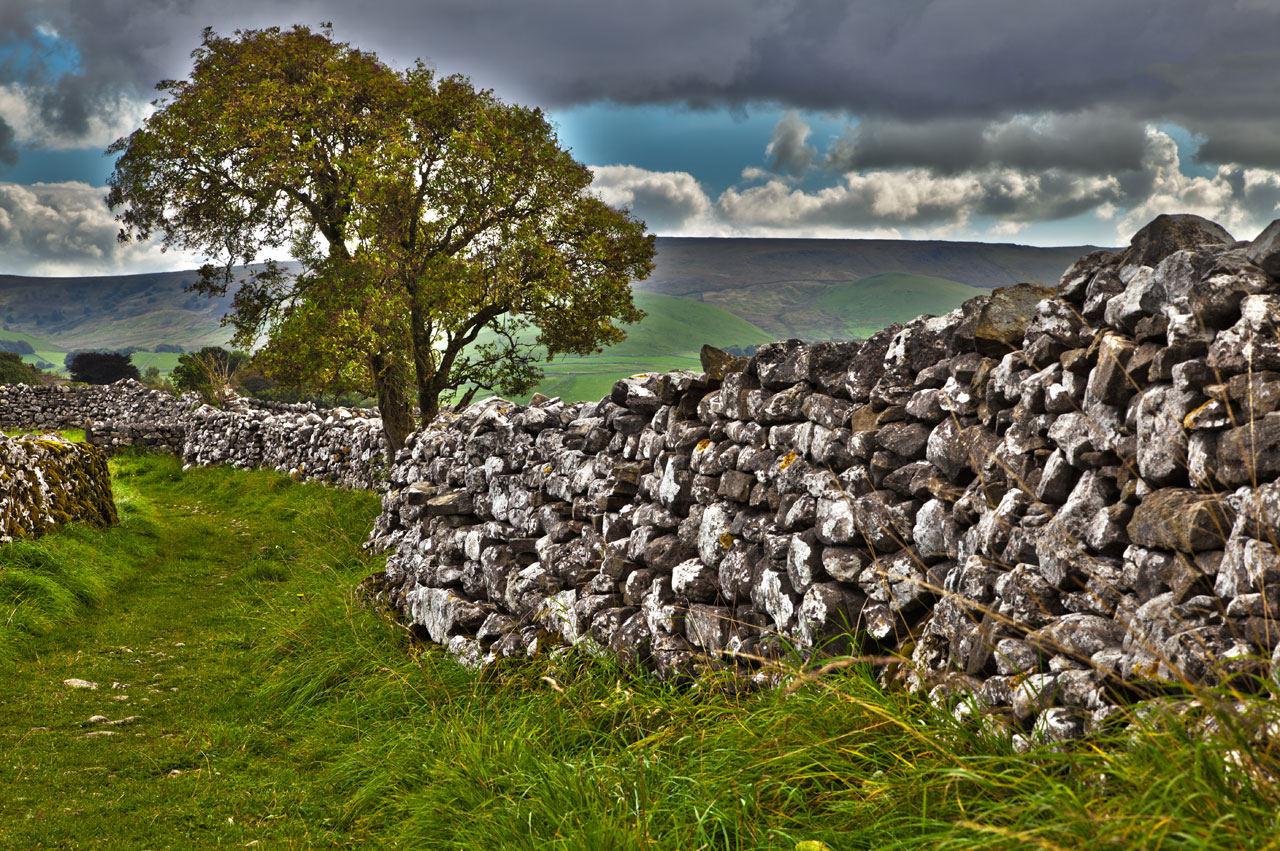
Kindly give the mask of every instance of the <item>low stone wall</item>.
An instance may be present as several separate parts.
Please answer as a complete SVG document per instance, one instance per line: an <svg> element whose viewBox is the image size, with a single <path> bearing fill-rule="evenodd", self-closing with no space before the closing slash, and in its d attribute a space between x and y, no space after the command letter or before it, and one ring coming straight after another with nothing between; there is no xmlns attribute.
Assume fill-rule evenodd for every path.
<svg viewBox="0 0 1280 851"><path fill-rule="evenodd" d="M322 481L352 489L385 490L387 480L386 448L380 419L369 412L340 408L322 412L312 408L303 413L267 413L261 410L225 410L204 406L187 417L182 455L185 462L193 466L225 464L243 468L267 467L285 473L297 479Z"/></svg>
<svg viewBox="0 0 1280 851"><path fill-rule="evenodd" d="M123 445L136 445L159 451L177 452L181 448L184 418L200 404L194 393L179 397L147 388L136 381L123 381L110 385L93 385L84 387L11 385L0 386L0 429L28 428L42 430L85 429L87 441L108 449Z"/></svg>
<svg viewBox="0 0 1280 851"><path fill-rule="evenodd" d="M190 465L227 464L243 468L270 467L300 479L325 481L345 487L378 490L385 489L385 445L377 413L366 410L322 409L313 404L285 404L233 397L223 409L204 405L196 394L175 395L147 388L136 381L126 380L111 385L79 387L10 385L0 387L0 428L85 429L86 441L110 452L125 445L180 455Z"/></svg>
<svg viewBox="0 0 1280 851"><path fill-rule="evenodd" d="M1066 272L1056 292L1021 285L975 299L949 314L888 328L861 344L774 343L741 364L622 380L602 402L521 407L490 399L415 435L396 463L371 544L394 550L374 588L425 634L470 666L531 653L557 642L619 656L669 677L720 665L769 681L771 660L791 651L846 650L911 658L881 670L939 698L957 697L1012 726L1021 742L1072 739L1108 723L1121 699L1182 684L1265 676L1280 663L1280 331L1280 222L1251 243L1237 243L1216 224L1189 217L1161 217L1139 233L1126 251L1089 254Z"/></svg>
<svg viewBox="0 0 1280 851"><path fill-rule="evenodd" d="M0 542L39 536L57 523L82 522L97 526L114 525L117 521L105 456L97 447L70 442L54 435L29 435L17 438L0 437Z"/></svg>

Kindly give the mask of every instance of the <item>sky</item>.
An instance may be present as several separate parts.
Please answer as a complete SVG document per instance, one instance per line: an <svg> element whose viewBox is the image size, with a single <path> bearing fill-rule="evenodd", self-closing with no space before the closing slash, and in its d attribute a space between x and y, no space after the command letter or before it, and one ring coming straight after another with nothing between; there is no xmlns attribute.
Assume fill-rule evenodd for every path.
<svg viewBox="0 0 1280 851"><path fill-rule="evenodd" d="M162 252L153 244L118 244L113 214L102 201L112 163L103 150L147 118L157 81L187 76L201 32L332 22L335 38L374 52L395 68L422 59L443 74L462 73L507 101L542 107L556 126L562 143L594 171L593 191L612 204L629 208L660 235L944 239L1048 245L1120 245L1158 213L1194 212L1219 222L1239 238L1251 238L1280 213L1280 0L491 0L0 0L0 273L44 275L114 274L190 267L202 259Z"/></svg>

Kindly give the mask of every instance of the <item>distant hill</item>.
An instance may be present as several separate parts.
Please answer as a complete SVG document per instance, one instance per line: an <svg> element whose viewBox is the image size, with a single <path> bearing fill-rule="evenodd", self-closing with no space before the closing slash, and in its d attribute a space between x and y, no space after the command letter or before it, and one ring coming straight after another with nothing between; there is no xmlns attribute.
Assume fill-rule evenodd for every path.
<svg viewBox="0 0 1280 851"><path fill-rule="evenodd" d="M901 321L923 313L942 313L983 290L1024 282L1053 285L1073 262L1096 247L1078 246L1045 248L1009 244L892 240L659 238L655 272L636 286L639 291L675 295L718 305L779 337L799 337L806 340L866 335L892 321ZM874 307L859 319L863 298L892 307L891 291L898 286L908 286L909 297L887 322L878 317L891 315ZM852 282L873 286L877 290L860 296ZM908 277L930 279L908 283Z"/></svg>
<svg viewBox="0 0 1280 851"><path fill-rule="evenodd" d="M194 271L117 276L45 278L0 275L0 327L66 351L96 349L147 348L166 343L190 348L225 343L230 334L219 322L230 306L231 295L213 299L184 289L197 278Z"/></svg>
<svg viewBox="0 0 1280 851"><path fill-rule="evenodd" d="M639 287L645 291L684 296L769 283L799 281L840 282L891 272L903 272L947 279L986 289L1023 282L1056 284L1062 273L1083 254L1096 250L1096 246L1041 247L993 243L897 240L710 238L659 237L657 268Z"/></svg>
<svg viewBox="0 0 1280 851"><path fill-rule="evenodd" d="M1045 248L1001 244L868 240L658 238L654 274L635 285L638 302L651 316L631 331L627 340L597 358L571 359L552 365L546 387L573 399L600 395L615 375L695 365L700 345L743 346L790 337L812 340L864 337L885 325L924 313L940 314L993 287L1026 281L1053 284L1067 267L1092 246ZM197 275L194 271L117 276L42 278L0 275L0 340L24 340L36 351L23 359L61 366L67 351L140 348L133 361L142 369L152 364L167 373L176 362L176 354L151 354L161 343L190 349L227 343L229 332L220 322L230 305L231 295L213 299L185 290Z"/></svg>

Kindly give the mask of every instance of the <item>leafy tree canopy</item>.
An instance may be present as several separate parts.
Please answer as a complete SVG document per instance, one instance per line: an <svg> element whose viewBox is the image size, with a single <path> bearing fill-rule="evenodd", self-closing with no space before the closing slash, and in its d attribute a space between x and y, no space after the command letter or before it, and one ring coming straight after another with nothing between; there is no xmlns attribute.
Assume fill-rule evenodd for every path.
<svg viewBox="0 0 1280 851"><path fill-rule="evenodd" d="M562 149L553 129L539 110L504 103L459 75L439 79L421 63L403 71L389 68L372 55L300 26L290 29L238 31L229 39L206 29L188 80L161 82L157 109L138 131L110 147L118 159L108 198L122 224L122 240L160 235L166 245L199 252L219 261L204 268L194 288L211 295L226 292L233 265L283 250L302 263L303 273L291 276L272 263L238 290L231 315L237 345L247 347L266 337L259 361L277 378L336 390L373 387L393 449L411 428L406 391L413 386L424 426L455 394L466 400L479 388L523 393L538 379L540 356L593 352L624 337L621 327L642 317L631 301L630 281L652 270L653 241L637 218L609 207L587 191L592 174Z"/></svg>
<svg viewBox="0 0 1280 851"><path fill-rule="evenodd" d="M79 352L70 357L67 363L68 372L72 380L92 384L109 384L125 378L140 379L140 372L127 355L114 352Z"/></svg>

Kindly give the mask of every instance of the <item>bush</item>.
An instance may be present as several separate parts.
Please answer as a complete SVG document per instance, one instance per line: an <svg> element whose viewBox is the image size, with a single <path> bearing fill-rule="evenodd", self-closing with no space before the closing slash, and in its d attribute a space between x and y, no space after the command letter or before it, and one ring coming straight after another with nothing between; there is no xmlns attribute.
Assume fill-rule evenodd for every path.
<svg viewBox="0 0 1280 851"><path fill-rule="evenodd" d="M136 366L132 364L128 355L111 352L78 352L68 357L67 366L71 379L89 384L109 384L125 378L140 379L140 373Z"/></svg>
<svg viewBox="0 0 1280 851"><path fill-rule="evenodd" d="M14 384L18 383L33 384L39 384L42 373L39 369L23 362L19 354L7 351L0 351L0 384Z"/></svg>
<svg viewBox="0 0 1280 851"><path fill-rule="evenodd" d="M141 381L146 387L157 390L162 390L171 392L175 389L167 377L163 377L158 367L150 366L144 371Z"/></svg>
<svg viewBox="0 0 1280 851"><path fill-rule="evenodd" d="M183 392L192 391L200 393L207 403L219 406L227 399L232 390L234 376L249 364L250 356L244 352L228 350L215 346L202 348L198 353L180 355L178 364L172 371L170 377L176 389Z"/></svg>

